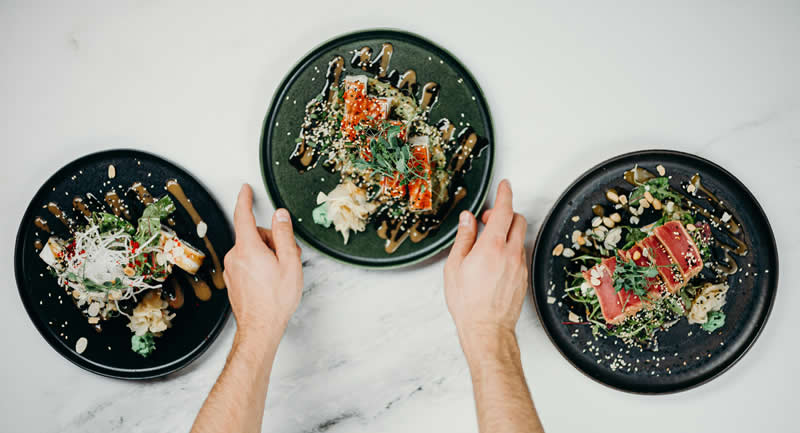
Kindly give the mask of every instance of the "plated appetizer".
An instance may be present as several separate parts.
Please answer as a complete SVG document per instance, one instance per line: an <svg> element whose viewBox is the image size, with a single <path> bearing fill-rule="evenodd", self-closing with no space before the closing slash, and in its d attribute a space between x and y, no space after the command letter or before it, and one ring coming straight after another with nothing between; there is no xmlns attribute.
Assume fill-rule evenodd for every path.
<svg viewBox="0 0 800 433"><path fill-rule="evenodd" d="M301 130L289 160L302 174L310 171L321 161L324 168L340 177L340 182L331 190L314 191L317 206L312 213L314 223L337 230L346 245L353 234L365 231L369 224L373 224L379 237L385 240L385 253L392 254L407 239L418 243L437 229L448 214L468 193L461 177L470 167L470 162L488 143L467 124L455 135L455 125L447 119L430 122L430 110L437 101L440 89L439 84L430 82L418 87L415 71L388 71L394 48L391 43L384 43L378 56L372 60L369 46L355 51L350 64L358 73L345 73L343 56L336 56L329 63L322 92L307 103Z"/></svg>
<svg viewBox="0 0 800 433"><path fill-rule="evenodd" d="M734 251L741 256L747 253L747 247L733 236L736 248L716 241L711 226L730 231L738 230L736 223L727 211L719 218L689 199L702 187L698 174L679 190L673 189L664 167L659 165L656 174L637 166L626 172L624 177L631 187L630 191L606 190L607 205L595 204L592 208L594 216L584 230L575 230L567 247L562 242L554 246L553 255L566 257L570 262L564 269L567 275L564 295L578 307L569 313L567 325L588 325L593 333L617 337L626 343L658 348L657 333L668 329L683 319L707 332L715 331L725 324L726 315L724 309L729 288L728 277L739 269L727 253ZM724 254L715 260L710 247L723 244ZM555 302L555 296L550 296L547 302Z"/></svg>
<svg viewBox="0 0 800 433"><path fill-rule="evenodd" d="M176 266L194 276L206 257L204 253L178 237L166 225L166 219L176 208L169 196L165 196L146 207L136 227L124 218L107 212L86 212L84 224L78 225L67 240L51 235L38 255L47 265L92 326L116 317L125 317L133 335L131 340L132 350L147 357L155 348L154 337L158 337L171 326L175 313L169 311L169 299L161 288Z"/></svg>

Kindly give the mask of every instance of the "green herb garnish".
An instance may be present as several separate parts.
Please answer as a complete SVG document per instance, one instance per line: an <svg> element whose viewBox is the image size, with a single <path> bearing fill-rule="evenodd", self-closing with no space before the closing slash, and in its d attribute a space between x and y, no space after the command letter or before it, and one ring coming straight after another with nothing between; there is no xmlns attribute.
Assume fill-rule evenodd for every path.
<svg viewBox="0 0 800 433"><path fill-rule="evenodd" d="M640 200L644 198L645 192L649 192L654 198L664 202L667 200L671 200L678 204L682 201L682 196L672 191L669 185L669 181L667 177L657 177L649 180L644 183L637 186L631 193L629 201L632 206L638 206Z"/></svg>
<svg viewBox="0 0 800 433"><path fill-rule="evenodd" d="M654 278L659 274L656 266L652 264L648 266L640 266L632 260L624 260L617 250L616 257L616 267L613 276L615 292L618 292L624 289L633 293L638 296L642 297L647 294L647 290L650 284L648 278Z"/></svg>

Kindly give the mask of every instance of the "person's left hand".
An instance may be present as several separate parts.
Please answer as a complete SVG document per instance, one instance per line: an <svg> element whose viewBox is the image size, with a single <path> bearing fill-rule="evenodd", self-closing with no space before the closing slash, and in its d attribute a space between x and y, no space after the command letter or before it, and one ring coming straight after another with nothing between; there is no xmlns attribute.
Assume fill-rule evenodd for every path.
<svg viewBox="0 0 800 433"><path fill-rule="evenodd" d="M246 183L240 191L234 215L236 238L235 246L224 257L224 277L233 312L237 321L237 333L246 334L261 334L276 330L282 334L291 316L299 304L302 292L303 278L300 250L296 243L293 233L290 215L286 209L279 209L274 213L272 221L272 230L256 226L255 217L252 210L253 191Z"/></svg>

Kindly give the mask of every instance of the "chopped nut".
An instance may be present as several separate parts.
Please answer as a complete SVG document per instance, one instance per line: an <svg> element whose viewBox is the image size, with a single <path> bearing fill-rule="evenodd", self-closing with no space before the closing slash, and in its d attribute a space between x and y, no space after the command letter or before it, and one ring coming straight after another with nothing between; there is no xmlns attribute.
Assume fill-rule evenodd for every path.
<svg viewBox="0 0 800 433"><path fill-rule="evenodd" d="M624 205L627 204L628 200L626 195L620 195L619 198L619 202Z"/></svg>
<svg viewBox="0 0 800 433"><path fill-rule="evenodd" d="M597 227L601 225L602 223L602 218L597 216L593 218L591 222L592 227Z"/></svg>
<svg viewBox="0 0 800 433"><path fill-rule="evenodd" d="M639 260L637 259L641 258L641 252L637 250L633 254L633 260Z"/></svg>
<svg viewBox="0 0 800 433"><path fill-rule="evenodd" d="M615 212L616 213L611 214L609 218L614 222L617 223L621 222L621 216L620 214Z"/></svg>
<svg viewBox="0 0 800 433"><path fill-rule="evenodd" d="M650 203L646 200L639 200L640 209L641 208L646 209L650 208Z"/></svg>
<svg viewBox="0 0 800 433"><path fill-rule="evenodd" d="M574 230L571 237L573 243L577 243L579 238L581 237L581 232L578 230Z"/></svg>
<svg viewBox="0 0 800 433"><path fill-rule="evenodd" d="M614 203L619 203L619 195L615 192L611 190L606 191L606 195L607 199Z"/></svg>
<svg viewBox="0 0 800 433"><path fill-rule="evenodd" d="M630 223L633 225L635 225L639 223L640 221L639 217L637 216L632 216L630 219Z"/></svg>
<svg viewBox="0 0 800 433"><path fill-rule="evenodd" d="M580 217L576 215L571 218L571 220L574 222L578 222L580 219Z"/></svg>
<svg viewBox="0 0 800 433"><path fill-rule="evenodd" d="M660 176L664 176L666 173L666 171L663 165L659 164L656 168L656 169Z"/></svg>
<svg viewBox="0 0 800 433"><path fill-rule="evenodd" d="M88 323L91 324L95 324L99 323L100 319L99 317L92 317L88 318Z"/></svg>
<svg viewBox="0 0 800 433"><path fill-rule="evenodd" d="M562 255L567 258L571 258L575 256L575 251L570 248L564 248Z"/></svg>
<svg viewBox="0 0 800 433"><path fill-rule="evenodd" d="M660 200L658 199L654 199L653 203L653 208L656 210L661 210L662 208L662 204Z"/></svg>
<svg viewBox="0 0 800 433"><path fill-rule="evenodd" d="M112 164L111 163L108 167L108 174L107 172L108 178L112 179L115 178L116 174L116 170L114 165Z"/></svg>
<svg viewBox="0 0 800 433"><path fill-rule="evenodd" d="M554 255L552 256L560 256L564 250L564 248L563 244L559 243L553 250L552 254Z"/></svg>
<svg viewBox="0 0 800 433"><path fill-rule="evenodd" d="M688 193L694 193L696 190L696 186L695 188L694 184L689 184L686 189Z"/></svg>
<svg viewBox="0 0 800 433"><path fill-rule="evenodd" d="M615 224L613 220L611 218L607 217L603 217L602 220L603 224L607 227L609 228L613 228Z"/></svg>
<svg viewBox="0 0 800 433"><path fill-rule="evenodd" d="M586 244L586 240L582 235L578 237L577 242L580 246L582 246Z"/></svg>
<svg viewBox="0 0 800 433"><path fill-rule="evenodd" d="M690 224L687 225L686 228L688 231L694 231L696 230L696 226L695 225L690 223Z"/></svg>
<svg viewBox="0 0 800 433"><path fill-rule="evenodd" d="M644 196L645 200L650 203L653 203L654 199L653 195L648 191L645 191Z"/></svg>
<svg viewBox="0 0 800 433"><path fill-rule="evenodd" d="M568 315L568 320L571 322L576 323L581 321L581 319L578 315L571 311L570 311Z"/></svg>

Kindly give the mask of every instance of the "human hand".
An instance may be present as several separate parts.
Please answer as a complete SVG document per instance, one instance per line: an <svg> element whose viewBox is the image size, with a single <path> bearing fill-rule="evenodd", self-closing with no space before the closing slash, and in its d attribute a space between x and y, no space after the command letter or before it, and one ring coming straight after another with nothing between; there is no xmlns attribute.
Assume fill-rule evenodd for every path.
<svg viewBox="0 0 800 433"><path fill-rule="evenodd" d="M522 215L514 213L512 206L512 191L508 181L503 179L498 188L495 207L484 214L483 221L486 226L477 242L477 221L469 211L463 211L460 216L457 236L446 263L444 271L445 294L448 307L462 340L474 333L483 334L509 331L513 333L520 315L526 291L528 275L524 247L527 223Z"/></svg>
<svg viewBox="0 0 800 433"><path fill-rule="evenodd" d="M300 258L301 249L296 244L288 211L279 208L274 214L272 220L272 230L256 226L255 217L252 210L253 192L249 185L245 184L240 191L234 215L234 224L236 236L235 246L224 257L224 280L228 289L228 294L237 323L237 333L247 334L254 333L278 332L282 336L289 319L298 306L302 294L303 280L302 266Z"/></svg>

